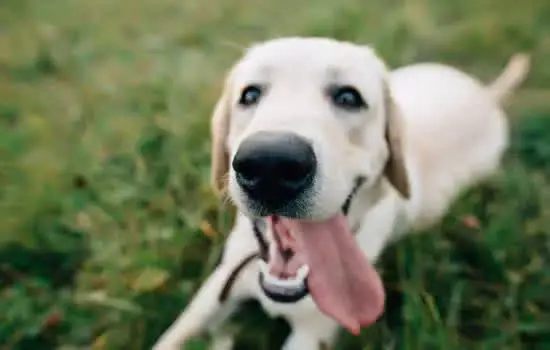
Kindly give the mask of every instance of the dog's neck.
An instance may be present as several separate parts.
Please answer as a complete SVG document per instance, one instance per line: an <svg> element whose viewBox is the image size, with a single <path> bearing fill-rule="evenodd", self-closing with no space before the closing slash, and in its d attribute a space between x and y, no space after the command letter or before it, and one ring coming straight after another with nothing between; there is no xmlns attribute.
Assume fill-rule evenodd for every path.
<svg viewBox="0 0 550 350"><path fill-rule="evenodd" d="M372 184L366 184L362 186L354 197L351 203L347 215L350 227L350 228L354 234L360 230L363 219L369 210L377 205L377 204L387 193L389 184L385 179L381 178Z"/></svg>

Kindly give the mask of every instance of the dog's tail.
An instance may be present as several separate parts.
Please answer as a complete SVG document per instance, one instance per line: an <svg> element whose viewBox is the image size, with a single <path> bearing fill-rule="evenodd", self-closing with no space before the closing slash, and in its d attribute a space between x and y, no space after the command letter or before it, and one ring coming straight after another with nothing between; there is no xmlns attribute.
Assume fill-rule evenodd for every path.
<svg viewBox="0 0 550 350"><path fill-rule="evenodd" d="M508 62L508 63L500 75L488 87L490 92L497 101L501 102L505 100L525 79L530 70L531 60L530 55L523 53L517 53L512 56Z"/></svg>

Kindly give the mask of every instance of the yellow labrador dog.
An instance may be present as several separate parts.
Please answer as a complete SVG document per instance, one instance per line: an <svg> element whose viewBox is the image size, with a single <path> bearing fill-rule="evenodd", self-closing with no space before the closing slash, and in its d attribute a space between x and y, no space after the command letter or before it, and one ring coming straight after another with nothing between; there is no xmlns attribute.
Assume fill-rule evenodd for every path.
<svg viewBox="0 0 550 350"><path fill-rule="evenodd" d="M217 190L227 189L239 212L235 225L227 240L222 261L201 287L192 301L154 346L155 350L176 350L191 338L206 331L214 332L214 349L231 349L232 337L215 330L244 299L257 299L269 315L285 317L293 330L283 346L284 350L317 350L324 346L331 346L340 326L355 334L376 321L384 310L385 293L381 280L373 265L386 245L403 234L427 228L441 218L460 192L497 171L509 139L507 117L500 104L524 79L529 70L529 57L515 54L499 77L488 86L452 67L433 63L415 64L391 71L371 48L333 39L292 37L276 39L252 46L228 74L224 90L215 108L212 121L212 181Z"/></svg>

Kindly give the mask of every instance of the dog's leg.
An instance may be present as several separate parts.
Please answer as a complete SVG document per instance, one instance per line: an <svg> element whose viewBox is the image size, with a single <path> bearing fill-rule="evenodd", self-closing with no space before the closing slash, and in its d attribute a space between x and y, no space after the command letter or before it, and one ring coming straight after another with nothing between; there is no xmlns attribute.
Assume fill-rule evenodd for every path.
<svg viewBox="0 0 550 350"><path fill-rule="evenodd" d="M224 258L220 264L202 285L191 302L172 325L165 331L154 346L152 350L178 350L186 341L207 331L214 331L237 308L239 301L253 297L255 292L254 288L258 271L257 260L257 249L250 225L242 222L235 227L228 240L224 252ZM226 349L232 345L232 339L226 334L221 333L214 336L214 349Z"/></svg>
<svg viewBox="0 0 550 350"><path fill-rule="evenodd" d="M234 343L234 339L233 335L224 332L220 332L220 333L214 335L211 346L210 345L210 350L229 350L233 349Z"/></svg>
<svg viewBox="0 0 550 350"><path fill-rule="evenodd" d="M333 348L339 328L337 323L323 315L318 311L315 316L309 317L305 319L291 321L292 331L283 346L282 350L328 350Z"/></svg>
<svg viewBox="0 0 550 350"><path fill-rule="evenodd" d="M231 313L235 307L236 300L230 300L220 301L220 294L235 268L229 265L220 265L210 276L201 287L189 305L179 316L176 320L163 334L153 348L155 350L175 350L191 338L201 334L208 329L207 324L218 318Z"/></svg>

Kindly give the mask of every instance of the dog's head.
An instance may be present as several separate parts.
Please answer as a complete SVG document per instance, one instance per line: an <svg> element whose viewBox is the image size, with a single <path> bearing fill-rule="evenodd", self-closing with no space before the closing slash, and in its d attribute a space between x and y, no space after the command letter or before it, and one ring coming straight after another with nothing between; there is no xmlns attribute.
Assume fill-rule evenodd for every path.
<svg viewBox="0 0 550 350"><path fill-rule="evenodd" d="M370 48L353 44L318 38L286 38L273 40L252 47L228 74L224 90L215 108L212 124L212 181L216 190L221 191L227 186L231 197L242 212L252 216L267 216L274 215L313 220L326 218L341 210L360 179L364 186L374 185L383 174L403 196L408 197L409 187L401 150L400 115L390 93L386 79L387 71L385 65Z"/></svg>
<svg viewBox="0 0 550 350"><path fill-rule="evenodd" d="M310 293L321 310L354 332L361 326L374 322L384 309L384 291L379 277L356 243L346 218L346 213L352 198L361 186L363 193L380 188L381 181L388 181L406 198L409 194L409 186L401 146L401 121L399 109L391 95L386 77L388 72L382 61L367 47L322 38L286 38L269 41L252 47L228 74L224 90L215 109L212 124L212 181L218 192L228 187L230 197L244 214L254 217L266 217L270 224L271 242L268 254L261 263L260 283L265 294L276 302L296 302Z"/></svg>

